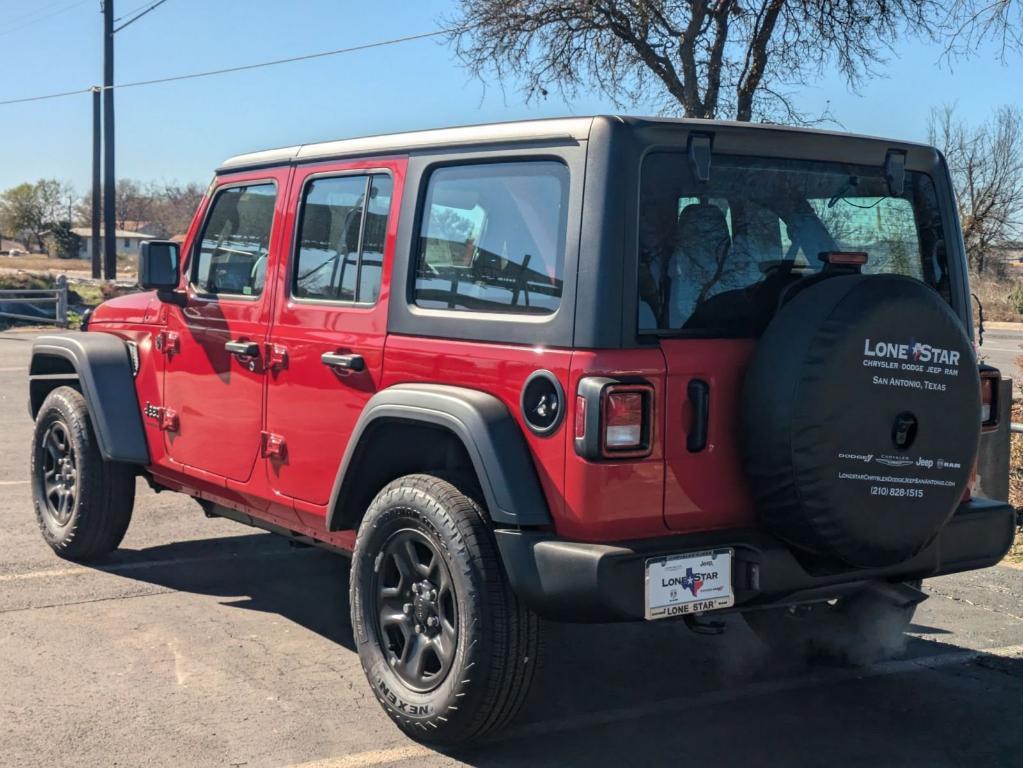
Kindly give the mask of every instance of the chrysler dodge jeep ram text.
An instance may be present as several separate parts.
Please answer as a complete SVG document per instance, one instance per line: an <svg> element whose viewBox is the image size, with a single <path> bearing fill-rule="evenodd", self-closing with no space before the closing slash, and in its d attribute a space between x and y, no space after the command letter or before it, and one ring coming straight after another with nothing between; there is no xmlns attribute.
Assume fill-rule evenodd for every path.
<svg viewBox="0 0 1023 768"><path fill-rule="evenodd" d="M717 629L716 612L739 612L770 645L804 647L909 624L924 577L993 565L1010 547L1015 515L1006 498L1008 383L977 361L963 245L944 159L928 146L816 131L715 122L591 117L446 129L296 146L234 157L219 167L182 245L152 240L141 248L139 293L106 301L76 331L38 337L31 361L32 475L36 516L47 543L63 558L100 558L118 547L131 518L136 479L195 497L208 515L221 516L352 555L350 617L368 683L390 717L412 737L440 743L466 742L499 728L516 713L531 686L543 618L585 622L680 618L698 631Z"/></svg>

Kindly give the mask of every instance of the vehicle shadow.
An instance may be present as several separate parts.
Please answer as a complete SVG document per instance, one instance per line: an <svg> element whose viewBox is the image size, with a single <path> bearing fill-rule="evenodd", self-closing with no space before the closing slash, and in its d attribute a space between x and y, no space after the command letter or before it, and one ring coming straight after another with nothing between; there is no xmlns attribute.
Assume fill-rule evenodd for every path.
<svg viewBox="0 0 1023 768"><path fill-rule="evenodd" d="M723 636L698 636L678 622L601 625L545 624L546 645L532 690L520 716L504 734L473 749L443 750L445 755L475 766L592 765L676 765L680 764L812 766L995 765L1020 766L1023 733L1012 715L1023 692L1023 659L986 655L970 658L954 643L911 637L903 660L860 670L849 670L771 654L738 616L729 616ZM354 651L348 600L348 559L317 549L294 549L281 539L266 533L121 551L97 569L180 591L226 598L222 605L277 614ZM949 630L916 625L916 630L945 638Z"/></svg>
<svg viewBox="0 0 1023 768"><path fill-rule="evenodd" d="M94 569L178 591L224 598L222 605L280 615L354 652L355 648L349 616L348 588L350 564L347 558L315 547L295 546L281 537L265 532L211 539L181 541L138 550L120 549L101 563L88 564Z"/></svg>

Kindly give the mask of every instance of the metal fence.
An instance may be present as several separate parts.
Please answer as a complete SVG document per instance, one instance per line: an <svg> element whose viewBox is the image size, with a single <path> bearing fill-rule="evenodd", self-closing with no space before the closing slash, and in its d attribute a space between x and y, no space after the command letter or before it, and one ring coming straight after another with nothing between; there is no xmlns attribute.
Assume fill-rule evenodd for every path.
<svg viewBox="0 0 1023 768"><path fill-rule="evenodd" d="M0 317L38 323L51 323L64 328L68 327L68 290L67 279L63 274L56 278L54 289L20 289L0 290ZM27 305L33 308L55 304L53 318L48 313L30 314L6 311L10 305Z"/></svg>

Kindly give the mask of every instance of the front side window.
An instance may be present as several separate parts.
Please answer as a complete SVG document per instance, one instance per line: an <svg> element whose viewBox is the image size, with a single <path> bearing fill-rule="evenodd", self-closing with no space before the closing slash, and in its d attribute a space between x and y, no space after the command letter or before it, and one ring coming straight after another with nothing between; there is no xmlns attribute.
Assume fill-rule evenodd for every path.
<svg viewBox="0 0 1023 768"><path fill-rule="evenodd" d="M686 154L656 151L645 158L642 169L640 216L638 322L640 331L692 331L756 336L770 318L783 291L793 283L822 269L821 253L837 251L866 252L868 260L863 273L896 273L925 281L949 302L951 298L943 232L935 187L928 175L907 171L903 194L891 196L882 168L857 166L836 162L811 162L735 156L714 156L709 182L699 183L692 179Z"/></svg>
<svg viewBox="0 0 1023 768"><path fill-rule="evenodd" d="M263 289L267 266L276 192L276 186L270 182L252 185L231 187L220 190L213 201L204 226L192 272L192 283L200 293L217 295L259 296Z"/></svg>
<svg viewBox="0 0 1023 768"><path fill-rule="evenodd" d="M415 278L415 303L420 307L469 311L548 315L556 312L562 295L567 216L568 168L554 160L445 167L436 170L430 175L420 229Z"/></svg>
<svg viewBox="0 0 1023 768"><path fill-rule="evenodd" d="M380 293L382 264L392 190L392 179L384 174L316 178L306 186L300 213L299 236L292 291L296 298L317 299L374 304Z"/></svg>

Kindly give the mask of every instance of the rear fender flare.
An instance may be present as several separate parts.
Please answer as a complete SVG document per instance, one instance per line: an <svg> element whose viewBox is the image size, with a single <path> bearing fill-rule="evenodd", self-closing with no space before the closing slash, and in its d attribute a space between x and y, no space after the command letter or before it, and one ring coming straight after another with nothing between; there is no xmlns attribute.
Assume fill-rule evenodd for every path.
<svg viewBox="0 0 1023 768"><path fill-rule="evenodd" d="M454 386L427 384L400 384L378 392L367 403L351 436L333 487L328 507L327 530L342 529L341 502L351 494L359 475L360 449L364 447L369 427L382 421L420 422L447 430L460 440L473 466L491 521L498 525L541 526L552 524L549 511L529 449L519 425L502 402L488 393Z"/></svg>

